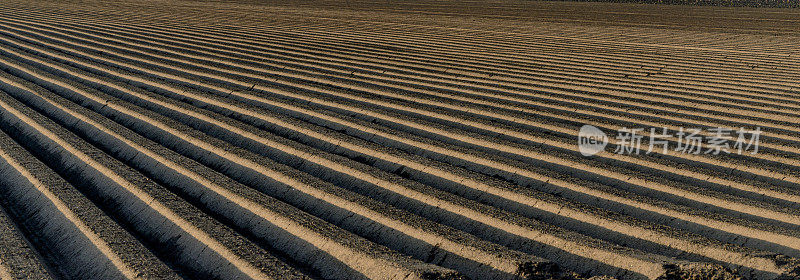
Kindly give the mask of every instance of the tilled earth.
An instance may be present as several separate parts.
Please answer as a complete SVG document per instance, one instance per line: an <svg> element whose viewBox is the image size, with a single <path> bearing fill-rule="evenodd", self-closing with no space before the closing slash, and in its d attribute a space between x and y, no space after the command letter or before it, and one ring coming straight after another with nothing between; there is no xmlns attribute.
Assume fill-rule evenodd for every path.
<svg viewBox="0 0 800 280"><path fill-rule="evenodd" d="M83 0L57 1L11 0L0 3L0 278L5 279L247 279L799 279L800 266L800 10L531 1L283 1ZM699 153L686 152L685 130L699 128L702 139L714 139L714 128L749 131L750 149L738 154L734 135L718 155L706 145ZM596 155L582 155L577 140L587 124L608 135L608 144ZM624 153L629 144L619 133L632 128L666 133L659 143L644 135L641 153Z"/></svg>

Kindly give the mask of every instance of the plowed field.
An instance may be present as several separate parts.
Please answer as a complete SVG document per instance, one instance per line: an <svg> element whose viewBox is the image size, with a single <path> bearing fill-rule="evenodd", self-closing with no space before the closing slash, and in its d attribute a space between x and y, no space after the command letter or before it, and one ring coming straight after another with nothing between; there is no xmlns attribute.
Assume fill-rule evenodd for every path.
<svg viewBox="0 0 800 280"><path fill-rule="evenodd" d="M800 267L800 10L526 1L280 1L84 0L58 1L7 0L0 3L0 278L23 279L587 279L799 279ZM680 151L683 130L697 128L704 138L713 138L713 128L759 130L758 150L724 153ZM666 131L665 148L638 153L614 152L626 145L617 133L627 128ZM578 136L585 124L610 135L604 151L588 157L579 153ZM643 147L656 143L645 135Z"/></svg>

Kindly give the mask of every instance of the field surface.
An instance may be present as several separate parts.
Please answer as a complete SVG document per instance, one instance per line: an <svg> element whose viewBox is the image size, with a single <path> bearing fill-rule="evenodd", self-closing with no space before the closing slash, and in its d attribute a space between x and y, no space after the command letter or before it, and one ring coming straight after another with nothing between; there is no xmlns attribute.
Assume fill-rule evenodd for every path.
<svg viewBox="0 0 800 280"><path fill-rule="evenodd" d="M800 279L800 10L498 0L482 1L278 1L82 0L60 1L5 0L0 3L0 279L640 279ZM686 153L675 149L684 143L678 131L700 128L707 139L715 127L761 131L757 153ZM667 149L656 148L650 153L614 153L626 143L614 137L622 128L667 129ZM578 135L583 125L592 125L610 136L604 152L588 157L578 152Z"/></svg>

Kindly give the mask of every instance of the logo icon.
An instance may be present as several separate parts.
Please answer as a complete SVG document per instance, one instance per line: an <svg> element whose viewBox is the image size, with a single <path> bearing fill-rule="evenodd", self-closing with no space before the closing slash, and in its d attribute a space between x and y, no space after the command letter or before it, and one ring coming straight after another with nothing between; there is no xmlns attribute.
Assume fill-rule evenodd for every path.
<svg viewBox="0 0 800 280"><path fill-rule="evenodd" d="M608 138L606 134L602 131L596 127L591 125L585 125L580 128L578 139L578 145L580 153L584 156L591 156L603 151L608 143Z"/></svg>

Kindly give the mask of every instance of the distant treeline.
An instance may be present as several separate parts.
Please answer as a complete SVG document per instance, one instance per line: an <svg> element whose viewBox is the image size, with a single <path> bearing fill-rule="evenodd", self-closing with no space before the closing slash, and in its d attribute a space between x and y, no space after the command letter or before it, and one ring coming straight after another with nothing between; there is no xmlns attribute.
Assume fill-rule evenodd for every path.
<svg viewBox="0 0 800 280"><path fill-rule="evenodd" d="M642 3L674 4L679 5L695 5L718 6L736 6L759 7L795 8L800 8L800 0L573 0L573 1L606 2L619 2Z"/></svg>

